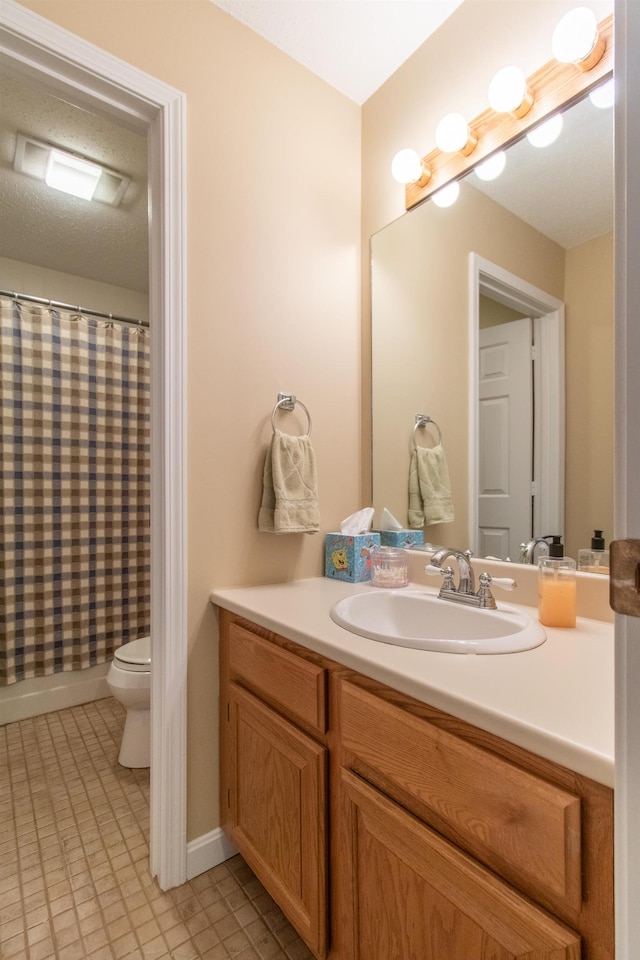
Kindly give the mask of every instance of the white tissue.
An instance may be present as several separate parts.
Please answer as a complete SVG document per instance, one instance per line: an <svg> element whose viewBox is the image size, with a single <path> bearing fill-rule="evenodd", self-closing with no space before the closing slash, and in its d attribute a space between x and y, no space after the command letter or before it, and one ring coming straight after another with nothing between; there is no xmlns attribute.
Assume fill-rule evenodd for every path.
<svg viewBox="0 0 640 960"><path fill-rule="evenodd" d="M370 507L356 512L343 520L340 525L340 530L342 534L353 536L359 534L366 533L371 529L374 513L374 508Z"/></svg>
<svg viewBox="0 0 640 960"><path fill-rule="evenodd" d="M403 526L387 508L383 508L379 529L386 531L398 531L403 529Z"/></svg>

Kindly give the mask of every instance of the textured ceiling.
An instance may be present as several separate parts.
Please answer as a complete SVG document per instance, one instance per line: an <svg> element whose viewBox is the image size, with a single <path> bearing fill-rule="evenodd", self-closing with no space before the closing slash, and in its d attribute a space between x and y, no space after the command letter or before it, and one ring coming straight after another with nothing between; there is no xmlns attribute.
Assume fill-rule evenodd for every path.
<svg viewBox="0 0 640 960"><path fill-rule="evenodd" d="M408 58L461 4L463 0L211 0L218 6L249 27L360 105L385 82Z"/></svg>
<svg viewBox="0 0 640 960"><path fill-rule="evenodd" d="M108 119L95 115L51 95L32 81L14 75L0 74L0 256L22 261L143 292L148 290L147 187L147 139ZM45 183L14 172L13 165L17 132L48 141L97 161L130 177L131 181L119 206L115 208L104 204L78 199L47 187Z"/></svg>

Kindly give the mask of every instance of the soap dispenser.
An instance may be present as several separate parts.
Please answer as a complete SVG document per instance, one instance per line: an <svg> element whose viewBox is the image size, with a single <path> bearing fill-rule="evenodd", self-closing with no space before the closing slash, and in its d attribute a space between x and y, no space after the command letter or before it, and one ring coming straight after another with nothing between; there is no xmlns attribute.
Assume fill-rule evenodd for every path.
<svg viewBox="0 0 640 960"><path fill-rule="evenodd" d="M605 574L609 574L609 551L605 549L605 541L602 535L602 530L595 529L591 541L591 549L580 549L578 557L578 568L582 572Z"/></svg>
<svg viewBox="0 0 640 960"><path fill-rule="evenodd" d="M549 556L541 557L538 562L538 619L543 625L551 627L576 627L576 564L574 560L564 556L564 549L560 536L550 536Z"/></svg>

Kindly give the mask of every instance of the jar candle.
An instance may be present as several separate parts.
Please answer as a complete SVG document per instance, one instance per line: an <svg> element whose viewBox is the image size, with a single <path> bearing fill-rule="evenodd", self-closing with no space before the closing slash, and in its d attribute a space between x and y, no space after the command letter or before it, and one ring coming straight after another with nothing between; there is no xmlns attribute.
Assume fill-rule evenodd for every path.
<svg viewBox="0 0 640 960"><path fill-rule="evenodd" d="M543 625L553 627L576 627L576 565L574 560L570 558L541 557L538 563L538 614L539 620Z"/></svg>

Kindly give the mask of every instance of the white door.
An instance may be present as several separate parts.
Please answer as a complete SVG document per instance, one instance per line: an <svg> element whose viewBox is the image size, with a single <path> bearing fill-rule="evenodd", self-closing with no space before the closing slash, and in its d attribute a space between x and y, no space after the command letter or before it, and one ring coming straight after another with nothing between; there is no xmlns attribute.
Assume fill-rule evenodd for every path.
<svg viewBox="0 0 640 960"><path fill-rule="evenodd" d="M532 369L532 320L528 317L479 330L479 363L478 422L479 438L478 481L478 555L518 560L520 543L531 538L532 524L533 376Z"/></svg>

